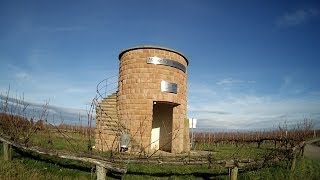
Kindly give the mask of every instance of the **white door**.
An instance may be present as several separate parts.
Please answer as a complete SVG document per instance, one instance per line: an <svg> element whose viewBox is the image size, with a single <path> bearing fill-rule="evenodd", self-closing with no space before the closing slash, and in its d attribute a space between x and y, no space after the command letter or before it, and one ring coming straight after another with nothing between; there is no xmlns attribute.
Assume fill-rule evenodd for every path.
<svg viewBox="0 0 320 180"><path fill-rule="evenodd" d="M160 149L159 148L159 143L160 131L160 127L156 128L153 128L151 132L151 149L156 150Z"/></svg>

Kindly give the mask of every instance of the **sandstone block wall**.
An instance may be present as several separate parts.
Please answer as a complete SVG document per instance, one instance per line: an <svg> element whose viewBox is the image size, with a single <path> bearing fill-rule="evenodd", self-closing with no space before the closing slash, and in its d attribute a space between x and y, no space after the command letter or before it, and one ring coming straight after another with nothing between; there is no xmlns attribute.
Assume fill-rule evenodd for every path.
<svg viewBox="0 0 320 180"><path fill-rule="evenodd" d="M124 129L119 122L117 112L117 97L116 93L113 93L113 94L101 100L96 108L96 116L95 143L96 149L103 151L113 150L117 150L119 145L119 137L121 134L121 130Z"/></svg>
<svg viewBox="0 0 320 180"><path fill-rule="evenodd" d="M188 66L188 61L185 56L178 52L167 48L151 46L142 46L127 49L120 53L119 58L120 62L119 71L119 81L117 97L117 112L120 124L126 124L126 125L131 134L132 150L141 150L150 151L150 143L153 115L153 108L155 103L167 103L172 104L173 109L172 122L171 144L172 144L170 152L175 153L179 153L185 151L189 151L189 130L185 123L187 103L187 71L185 72L176 68L168 66L152 64L147 64L147 58L155 56L162 58L173 60L182 64L186 67ZM177 85L177 94L173 93L161 92L161 88L160 85L162 80L178 84Z"/></svg>

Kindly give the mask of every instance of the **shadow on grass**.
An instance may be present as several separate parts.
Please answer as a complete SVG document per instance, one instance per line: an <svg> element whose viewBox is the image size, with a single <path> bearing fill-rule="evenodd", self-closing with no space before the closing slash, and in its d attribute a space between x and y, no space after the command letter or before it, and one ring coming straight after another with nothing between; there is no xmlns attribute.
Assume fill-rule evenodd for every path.
<svg viewBox="0 0 320 180"><path fill-rule="evenodd" d="M117 179L121 179L125 176L130 177L138 176L139 178L156 177L162 178L175 177L180 177L180 178L192 176L196 178L207 179L226 179L229 174L227 170L219 172L212 170L212 172L174 172L147 172L131 170L130 171L130 167L125 175L118 174L108 171L106 175L110 178ZM78 170L86 172L91 172L96 167L89 163L78 162L78 161L62 159L57 157L41 155L35 153L23 151L18 149L14 149L15 153L13 154L15 158L28 158L56 165L63 168L72 169ZM239 174L241 174L250 171L256 171L269 166L262 166L260 167L252 167L244 169L239 169ZM283 166L277 164L277 163L272 166L278 166L283 168Z"/></svg>
<svg viewBox="0 0 320 180"><path fill-rule="evenodd" d="M227 172L217 173L206 173L198 172L182 174L178 173L164 173L166 172L160 173L155 173L137 172L131 172L129 171L125 174L128 175L133 175L144 176L161 177L159 178L163 177L180 176L180 177L187 176L193 176L197 178L208 179L213 179L211 178L218 179L223 178L223 176L228 176L228 174Z"/></svg>
<svg viewBox="0 0 320 180"><path fill-rule="evenodd" d="M92 170L92 164L88 163L80 162L71 160L63 159L57 157L42 155L30 152L28 152L15 148L14 147L14 151L17 152L13 154L14 158L30 158L35 160L53 164L65 168L70 169L74 169L87 172L91 172Z"/></svg>

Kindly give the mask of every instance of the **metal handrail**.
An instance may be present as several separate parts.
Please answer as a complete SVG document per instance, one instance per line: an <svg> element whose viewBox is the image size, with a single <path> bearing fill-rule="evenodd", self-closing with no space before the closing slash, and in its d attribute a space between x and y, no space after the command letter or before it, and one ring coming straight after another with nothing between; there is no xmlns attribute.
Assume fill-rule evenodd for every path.
<svg viewBox="0 0 320 180"><path fill-rule="evenodd" d="M97 95L101 98L102 98L102 99L107 97L108 93L113 91L117 89L118 87L115 85L118 83L118 79L117 77L119 76L115 75L110 77L109 77L105 79L104 79L97 84L96 91ZM111 85L111 89L110 87Z"/></svg>

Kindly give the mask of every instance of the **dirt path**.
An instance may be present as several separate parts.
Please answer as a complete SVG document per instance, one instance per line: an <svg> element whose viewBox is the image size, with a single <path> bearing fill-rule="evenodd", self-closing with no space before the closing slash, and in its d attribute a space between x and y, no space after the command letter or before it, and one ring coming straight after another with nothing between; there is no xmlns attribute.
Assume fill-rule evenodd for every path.
<svg viewBox="0 0 320 180"><path fill-rule="evenodd" d="M320 141L320 138L318 138L307 142L306 146L305 147L304 155L308 157L320 160L320 147L312 144L313 142Z"/></svg>

